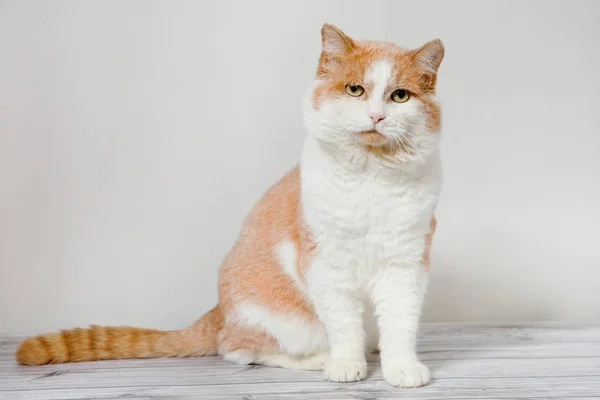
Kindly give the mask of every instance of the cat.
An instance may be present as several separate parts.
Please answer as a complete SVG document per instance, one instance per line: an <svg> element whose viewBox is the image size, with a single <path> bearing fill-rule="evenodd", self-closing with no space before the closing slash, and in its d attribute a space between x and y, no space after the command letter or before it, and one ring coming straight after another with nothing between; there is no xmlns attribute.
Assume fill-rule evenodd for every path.
<svg viewBox="0 0 600 400"><path fill-rule="evenodd" d="M436 225L434 214L442 180L439 152L440 108L435 92L438 69L445 54L441 40L434 40L413 51L390 43L354 40L332 25L326 24L321 28L322 46L316 76L303 103L306 137L300 163L266 192L245 220L240 235L220 267L218 304L190 327L175 332L126 327L101 327L67 330L26 339L17 350L16 360L24 365L115 359L220 355L235 363L324 371L325 378L339 383L363 380L367 373L366 352L380 350L383 378L393 386L416 387L429 383L431 374L416 354L416 338L423 299L428 284L430 248Z"/></svg>

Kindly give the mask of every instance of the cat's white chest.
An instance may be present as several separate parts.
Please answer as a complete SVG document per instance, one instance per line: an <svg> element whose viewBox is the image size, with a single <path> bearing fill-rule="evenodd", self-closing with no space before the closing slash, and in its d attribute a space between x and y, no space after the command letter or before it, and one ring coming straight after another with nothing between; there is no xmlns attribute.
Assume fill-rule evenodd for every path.
<svg viewBox="0 0 600 400"><path fill-rule="evenodd" d="M365 171L344 173L343 168L333 172L321 163L314 162L309 158L303 158L302 199L303 216L310 229L318 248L319 257L327 259L344 271L351 271L362 281L367 282L380 269L395 264L412 264L421 262L425 245L424 239L429 230L429 224L434 211L439 190L439 183L433 176L422 179L408 179L400 174L397 179L381 179L375 174Z"/></svg>

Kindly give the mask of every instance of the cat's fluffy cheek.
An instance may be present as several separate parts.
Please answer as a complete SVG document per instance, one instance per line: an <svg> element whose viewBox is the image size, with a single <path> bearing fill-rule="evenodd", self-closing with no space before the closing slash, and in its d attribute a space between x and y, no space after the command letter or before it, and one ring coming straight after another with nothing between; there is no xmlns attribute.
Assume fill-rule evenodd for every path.
<svg viewBox="0 0 600 400"><path fill-rule="evenodd" d="M381 122L379 127L386 136L390 138L404 138L409 137L414 139L418 139L424 135L431 136L427 129L427 116L425 113L424 107L420 100L416 99L410 99L407 103L399 104L387 104L385 108L386 119Z"/></svg>
<svg viewBox="0 0 600 400"><path fill-rule="evenodd" d="M329 143L343 144L356 143L358 132L371 130L373 126L368 114L368 105L363 101L351 98L333 98L323 102L318 109L310 109L306 111L306 121L310 128L309 130L316 138Z"/></svg>

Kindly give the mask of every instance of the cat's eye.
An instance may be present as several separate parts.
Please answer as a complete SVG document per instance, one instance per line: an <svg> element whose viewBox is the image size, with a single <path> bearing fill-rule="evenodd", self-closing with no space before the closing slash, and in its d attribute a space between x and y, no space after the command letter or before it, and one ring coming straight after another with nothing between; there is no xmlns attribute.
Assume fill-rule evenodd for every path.
<svg viewBox="0 0 600 400"><path fill-rule="evenodd" d="M361 96L364 92L364 88L362 86L358 85L346 85L346 87L345 87L347 92L350 96L357 97Z"/></svg>
<svg viewBox="0 0 600 400"><path fill-rule="evenodd" d="M398 89L392 93L391 98L394 102L401 103L403 103L409 100L410 96L410 92L406 90L402 89Z"/></svg>

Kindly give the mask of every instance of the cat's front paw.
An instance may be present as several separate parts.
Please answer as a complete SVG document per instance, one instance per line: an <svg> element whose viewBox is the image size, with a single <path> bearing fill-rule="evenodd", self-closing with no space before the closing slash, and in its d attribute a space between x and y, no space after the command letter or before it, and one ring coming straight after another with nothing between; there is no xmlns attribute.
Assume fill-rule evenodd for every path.
<svg viewBox="0 0 600 400"><path fill-rule="evenodd" d="M325 364L324 370L326 379L335 382L352 382L361 380L365 378L367 373L367 364L365 359L360 360L348 359L329 359Z"/></svg>
<svg viewBox="0 0 600 400"><path fill-rule="evenodd" d="M398 360L388 360L382 364L382 370L384 378L390 385L404 387L418 387L423 386L430 382L430 373L428 367L418 361L408 361L400 359Z"/></svg>

